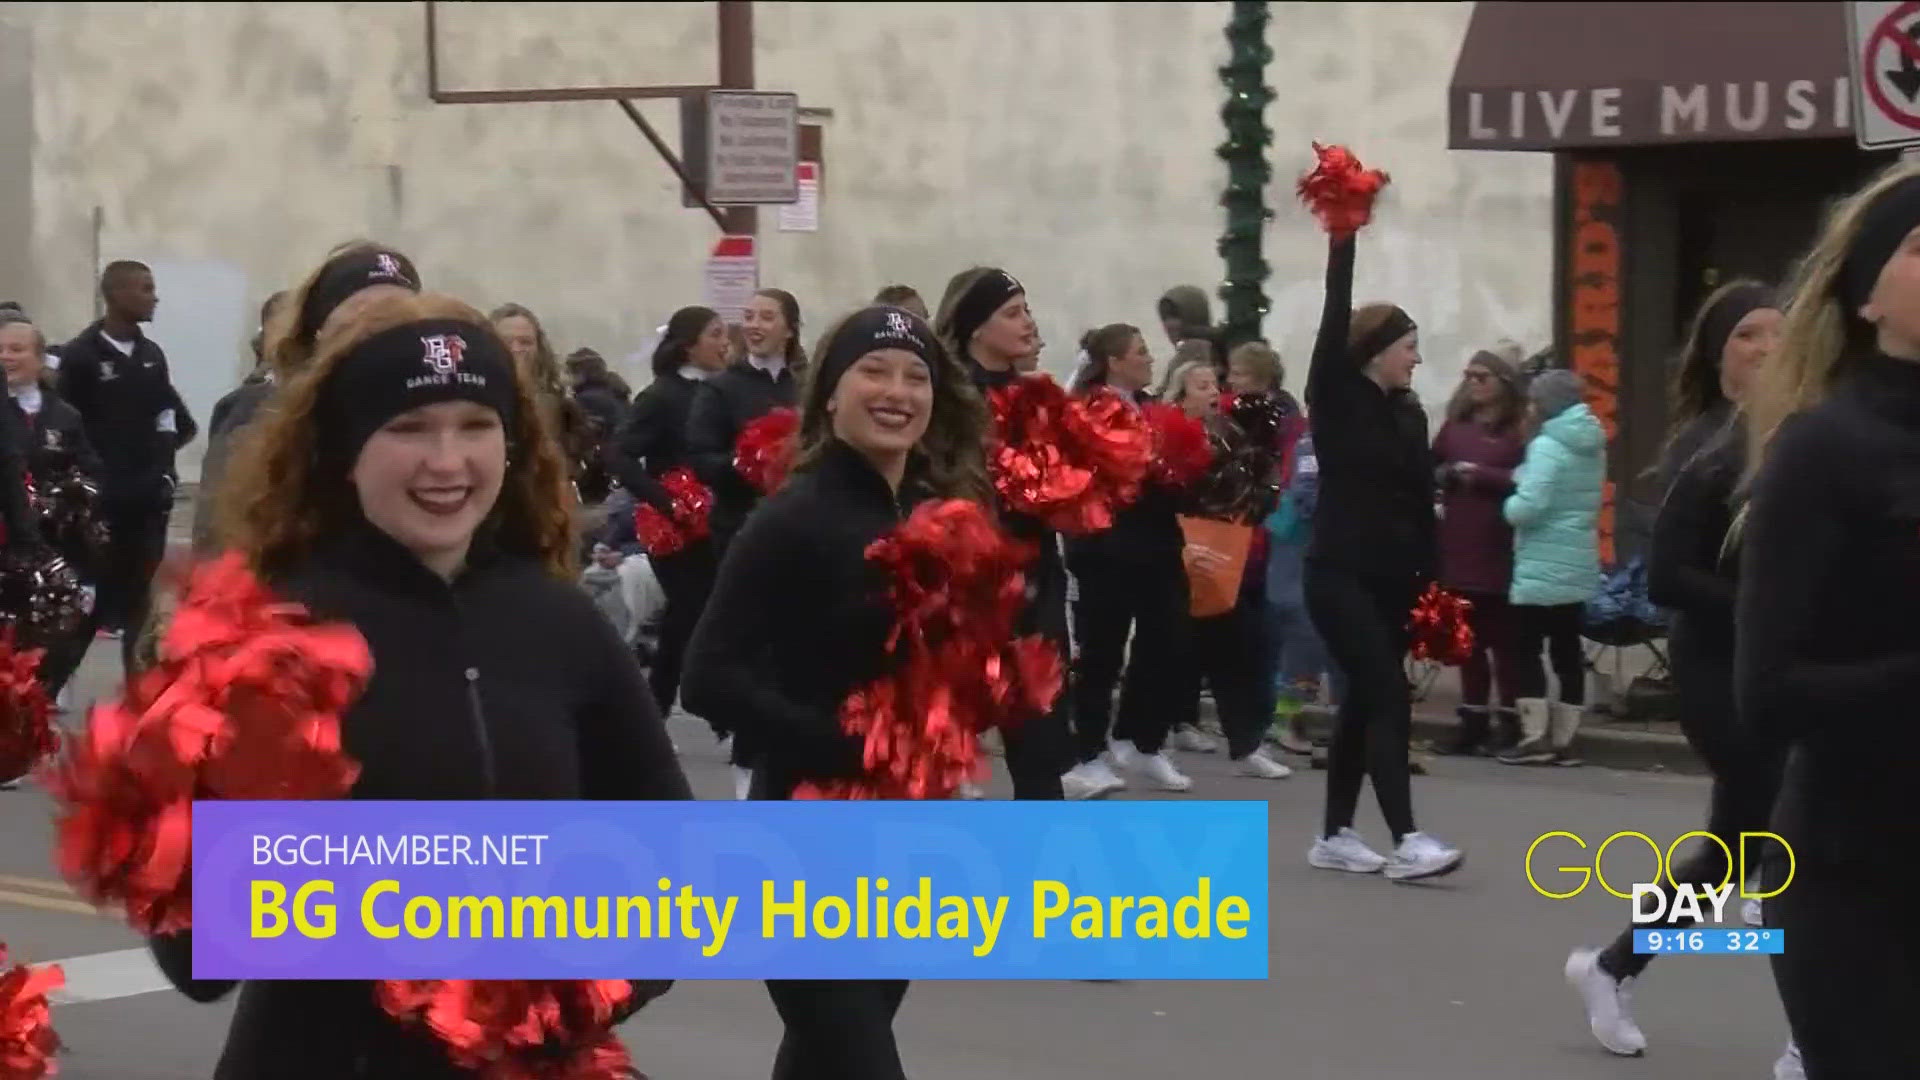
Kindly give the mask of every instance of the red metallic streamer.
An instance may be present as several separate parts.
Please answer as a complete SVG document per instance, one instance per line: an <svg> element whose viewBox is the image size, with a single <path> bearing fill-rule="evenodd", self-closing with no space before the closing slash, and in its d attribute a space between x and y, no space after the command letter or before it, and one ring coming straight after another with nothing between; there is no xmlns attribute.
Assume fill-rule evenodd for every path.
<svg viewBox="0 0 1920 1080"><path fill-rule="evenodd" d="M422 1026L442 1043L453 1065L475 1071L482 1080L616 1080L638 1076L627 1050L611 1029L637 1006L634 985L624 980L388 980L375 983L375 998L383 1010L403 1024Z"/></svg>
<svg viewBox="0 0 1920 1080"><path fill-rule="evenodd" d="M1142 414L1117 394L1100 391L1086 397L1070 397L1049 377L1032 375L996 389L989 395L995 433L988 455L990 474L999 497L1009 510L1038 520L1051 529L1071 535L1088 535L1112 526L1114 512L1136 500L1153 456L1153 434Z"/></svg>
<svg viewBox="0 0 1920 1080"><path fill-rule="evenodd" d="M709 535L709 517L713 502L712 492L686 468L676 468L663 475L660 481L670 497L671 513L664 512L649 503L642 502L635 508L635 528L637 537L651 557L664 557L676 554Z"/></svg>
<svg viewBox="0 0 1920 1080"><path fill-rule="evenodd" d="M735 471L758 491L766 495L777 490L789 472L796 452L799 421L797 412L789 407L776 408L746 425L736 439L734 461Z"/></svg>
<svg viewBox="0 0 1920 1080"><path fill-rule="evenodd" d="M29 773L42 761L58 751L59 739L52 718L52 705L38 676L38 668L44 657L44 649L18 649L13 630L0 631L0 781L16 779Z"/></svg>
<svg viewBox="0 0 1920 1080"><path fill-rule="evenodd" d="M1430 585L1412 609L1408 628L1411 638L1411 652L1415 659L1435 662L1448 666L1461 666L1472 656L1475 640L1469 617L1473 602L1436 584Z"/></svg>
<svg viewBox="0 0 1920 1080"><path fill-rule="evenodd" d="M45 995L65 985L64 973L58 965L31 967L24 964L9 965L7 945L0 941L0 1080L38 1080L55 1075L58 1070L55 1055L62 1047L51 1023L49 1003Z"/></svg>
<svg viewBox="0 0 1920 1080"><path fill-rule="evenodd" d="M1184 489L1205 474L1214 462L1214 452L1208 432L1202 421L1189 415L1179 406L1162 403L1151 403L1142 408L1153 434L1154 458L1150 474L1156 485L1175 490Z"/></svg>
<svg viewBox="0 0 1920 1080"><path fill-rule="evenodd" d="M1351 235L1369 223L1377 196L1389 181L1388 174L1379 170L1365 169L1347 147L1323 145L1316 142L1314 146L1317 161L1314 168L1302 176L1298 183L1298 194L1331 236L1342 237Z"/></svg>
<svg viewBox="0 0 1920 1080"><path fill-rule="evenodd" d="M959 499L921 504L898 529L870 545L866 558L886 571L895 619L887 644L891 674L854 692L841 708L841 729L862 740L865 775L858 780L800 784L796 799L937 799L949 796L981 769L980 735L992 728L1007 730L1051 708L1065 677L1058 649L1038 636L1015 637L1015 625L1025 602L1023 568L1033 553L1001 532L979 505Z"/></svg>

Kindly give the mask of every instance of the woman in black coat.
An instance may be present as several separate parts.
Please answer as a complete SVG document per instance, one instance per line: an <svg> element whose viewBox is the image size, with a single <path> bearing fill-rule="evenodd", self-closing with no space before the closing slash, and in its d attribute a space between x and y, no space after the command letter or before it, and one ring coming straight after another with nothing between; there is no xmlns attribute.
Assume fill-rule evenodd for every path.
<svg viewBox="0 0 1920 1080"><path fill-rule="evenodd" d="M925 323L902 309L870 306L828 331L816 352L816 374L807 389L796 468L789 482L760 506L723 558L715 589L689 649L684 688L692 710L730 715L765 750L755 765L754 797L786 799L800 782L860 776L862 743L840 730L839 711L852 691L886 674L886 643L894 618L884 573L865 558L868 546L906 519L917 502L931 498L987 499L983 468L984 415L962 369L948 358ZM787 1028L772 1072L776 1080L904 1080L891 1022L907 990L904 980L778 980L767 987Z"/></svg>
<svg viewBox="0 0 1920 1080"><path fill-rule="evenodd" d="M619 480L638 499L666 513L671 511L671 498L659 479L671 470L688 466L690 458L686 441L687 422L694 399L704 380L726 367L726 325L712 309L697 306L678 309L670 319L652 360L653 380L634 401L619 439ZM662 714L671 710L678 696L685 649L711 586L715 557L713 544L702 541L672 556L651 558L652 567L667 597L658 649L648 678ZM716 724L715 732L723 738L728 733Z"/></svg>
<svg viewBox="0 0 1920 1080"><path fill-rule="evenodd" d="M371 647L373 676L341 721L344 749L362 768L349 797L390 800L686 799L690 792L633 656L572 580L572 522L564 463L525 382L479 312L451 298L430 295L378 297L323 334L312 366L281 389L278 406L247 433L223 507L222 536L277 592L308 606L319 619L352 623ZM430 1036L392 1021L376 1004L371 984L351 981L268 981L243 984L215 1080L464 1077ZM161 967L187 995L205 1002L226 994L233 984L192 980L190 932L151 942Z"/></svg>
<svg viewBox="0 0 1920 1080"><path fill-rule="evenodd" d="M1391 304L1350 305L1356 241L1349 236L1332 240L1326 278L1326 295L1305 394L1322 478L1313 541L1308 553L1304 591L1310 615L1347 684L1330 750L1323 831L1310 850L1309 864L1322 869L1385 874L1399 881L1449 874L1461 864L1463 853L1415 829L1408 758L1412 702L1403 664L1409 641L1406 628L1412 607L1433 574L1436 555L1433 468L1424 411L1410 389L1413 369L1420 363L1415 322L1400 308ZM1352 827L1362 782L1370 778L1396 847L1390 859L1373 851Z"/></svg>

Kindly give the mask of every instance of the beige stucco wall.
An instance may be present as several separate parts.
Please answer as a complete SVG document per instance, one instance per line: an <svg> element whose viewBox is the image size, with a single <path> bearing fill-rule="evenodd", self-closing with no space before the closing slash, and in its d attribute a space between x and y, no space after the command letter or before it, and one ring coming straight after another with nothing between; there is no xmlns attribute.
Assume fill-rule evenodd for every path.
<svg viewBox="0 0 1920 1080"><path fill-rule="evenodd" d="M486 306L513 298L541 312L561 349L590 344L614 359L637 352L673 307L702 300L702 263L715 231L706 215L680 208L676 181L612 103L435 106L426 99L421 5L412 3L49 3L7 5L32 77L0 80L0 138L11 108L32 120L31 153L0 162L0 224L17 226L6 256L28 262L20 296L61 337L89 319L96 258L141 257L159 271L163 311L153 335L170 349L183 391L201 412L238 376L255 306L343 238L372 234L413 252L431 284ZM818 324L891 281L908 281L935 298L950 273L977 260L1002 263L1028 283L1055 369L1066 368L1081 330L1114 319L1152 325L1154 298L1171 283L1219 284L1217 160L1226 3L758 3L758 83L799 92L803 105L828 109L822 231L781 234L764 212L762 281L794 290ZM1547 157L1446 151L1444 88L1470 5L1274 3L1275 168L1270 335L1302 362L1319 306L1321 240L1289 192L1313 139L1346 141L1395 175L1390 199L1361 253L1360 294L1402 301L1422 323L1428 363L1419 386L1430 400L1443 396L1470 348L1509 335L1538 346L1548 333L1551 169ZM711 4L443 4L443 83L455 87L710 81L714 67ZM672 106L645 106L671 142L678 135Z"/></svg>

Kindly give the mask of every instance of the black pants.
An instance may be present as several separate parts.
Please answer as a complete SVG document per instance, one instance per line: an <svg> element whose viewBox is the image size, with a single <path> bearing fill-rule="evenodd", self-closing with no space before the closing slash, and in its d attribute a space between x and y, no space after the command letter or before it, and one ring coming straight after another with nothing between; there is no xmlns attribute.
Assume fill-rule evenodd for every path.
<svg viewBox="0 0 1920 1080"><path fill-rule="evenodd" d="M1231 759L1238 760L1259 749L1274 712L1273 660L1276 650L1272 642L1272 622L1260 597L1243 594L1234 609L1223 615L1192 619L1191 661L1180 665L1175 675L1181 679L1179 720L1188 724L1197 718L1198 695L1202 681L1211 687Z"/></svg>
<svg viewBox="0 0 1920 1080"><path fill-rule="evenodd" d="M1912 933L1912 885L1867 880L1802 861L1791 884L1780 896L1767 900L1767 924L1787 932L1785 952L1770 958L1776 984L1809 1080L1909 1080L1920 1075L1920 1044L1911 1033L1916 1012L1920 1010L1920 939Z"/></svg>
<svg viewBox="0 0 1920 1080"><path fill-rule="evenodd" d="M1081 651L1074 675L1074 716L1080 761L1093 762L1107 747L1110 725L1115 738L1129 740L1144 754L1159 754L1183 703L1181 693L1190 686L1194 696L1183 704L1196 702L1198 689L1184 673L1191 670L1188 654L1190 623L1186 572L1177 550L1167 551L1162 558L1120 559L1098 550L1077 554L1072 565L1079 593L1074 616ZM1117 683L1122 691L1116 725L1113 697ZM1128 654L1128 630L1134 631L1130 660Z"/></svg>
<svg viewBox="0 0 1920 1080"><path fill-rule="evenodd" d="M1474 637L1472 654L1461 669L1462 705L1472 709L1499 707L1512 708L1517 696L1514 691L1516 657L1513 610L1504 594L1475 592L1464 595L1472 605L1468 618Z"/></svg>
<svg viewBox="0 0 1920 1080"><path fill-rule="evenodd" d="M771 1072L773 1080L906 1080L891 1025L910 984L897 980L769 980L765 985L786 1028Z"/></svg>
<svg viewBox="0 0 1920 1080"><path fill-rule="evenodd" d="M702 543L675 555L651 560L651 566L667 600L660 627L658 648L649 673L650 688L663 716L671 711L677 699L686 648L713 586L715 567L712 544ZM709 721L722 738L726 733L719 721Z"/></svg>
<svg viewBox="0 0 1920 1080"><path fill-rule="evenodd" d="M108 546L99 577L96 601L96 626L122 631L123 665L130 678L133 666L133 652L151 609L153 576L164 556L171 504L150 499L103 499L101 510L109 531Z"/></svg>
<svg viewBox="0 0 1920 1080"><path fill-rule="evenodd" d="M1330 748L1323 835L1332 836L1353 823L1363 779L1371 778L1376 798L1396 843L1414 829L1409 761L1412 698L1403 661L1410 642L1406 628L1417 593L1413 580L1382 580L1309 560L1304 586L1307 607L1335 665L1344 673L1347 684Z"/></svg>
<svg viewBox="0 0 1920 1080"><path fill-rule="evenodd" d="M1585 658L1580 635L1584 607L1579 604L1549 606L1515 605L1512 609L1517 642L1514 652L1513 692L1516 698L1548 698L1547 671L1541 660L1543 651L1549 656L1553 673L1558 683L1558 700L1569 705L1584 705L1586 684Z"/></svg>

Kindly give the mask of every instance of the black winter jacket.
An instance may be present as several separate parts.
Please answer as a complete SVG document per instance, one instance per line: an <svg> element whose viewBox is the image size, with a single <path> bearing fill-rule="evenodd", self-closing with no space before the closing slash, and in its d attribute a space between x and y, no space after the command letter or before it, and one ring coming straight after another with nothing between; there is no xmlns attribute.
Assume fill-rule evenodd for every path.
<svg viewBox="0 0 1920 1080"><path fill-rule="evenodd" d="M37 545L40 541L39 527L27 493L28 461L23 449L29 439L24 418L17 408L0 409L0 522L5 528L4 542L8 548L24 548Z"/></svg>
<svg viewBox="0 0 1920 1080"><path fill-rule="evenodd" d="M762 797L786 798L800 780L859 776L861 756L859 741L840 732L839 711L849 694L885 673L885 642L893 623L884 574L865 559L867 546L902 522L926 492L910 473L897 498L884 478L855 450L834 439L815 469L797 473L758 508L727 550L714 589L688 647L681 690L688 711L705 717L723 716L764 750L753 789Z"/></svg>
<svg viewBox="0 0 1920 1080"><path fill-rule="evenodd" d="M279 590L324 618L349 621L366 637L375 664L365 692L343 717L344 749L363 766L350 797L383 800L682 800L692 796L636 661L586 595L526 558L482 551L452 584L431 573L388 536L363 526L280 579ZM308 1080L463 1077L430 1039L392 1023L377 1006L369 983L352 981L268 981L243 984L215 1080ZM233 984L191 980L191 932L152 941L154 956L173 983L195 1000L214 1001Z"/></svg>
<svg viewBox="0 0 1920 1080"><path fill-rule="evenodd" d="M760 494L733 469L735 442L746 425L779 407L794 407L798 399L798 381L791 367L784 368L777 379L743 360L703 381L695 390L690 407L686 432L688 463L714 492L716 501L709 520L716 543L724 548L760 499Z"/></svg>
<svg viewBox="0 0 1920 1080"><path fill-rule="evenodd" d="M1365 375L1348 348L1355 249L1353 238L1332 241L1327 270L1325 303L1311 361L1307 392L1311 429L1322 478L1309 560L1386 582L1424 582L1432 577L1436 554L1436 534L1434 473L1425 412L1409 390L1387 392Z"/></svg>
<svg viewBox="0 0 1920 1080"><path fill-rule="evenodd" d="M690 464L687 442L691 410L702 381L673 372L657 377L635 398L619 434L617 450L618 480L636 497L666 511L670 500L658 479L670 470ZM701 470L701 481L712 484L705 470ZM731 471L731 453L726 466Z"/></svg>
<svg viewBox="0 0 1920 1080"><path fill-rule="evenodd" d="M40 409L34 416L28 416L19 408L17 398L9 401L20 422L17 431L18 446L30 474L38 480L46 480L76 468L84 475L97 480L102 468L100 460L88 440L83 419L73 407L51 390L43 389Z"/></svg>
<svg viewBox="0 0 1920 1080"><path fill-rule="evenodd" d="M197 435L197 425L170 380L167 360L162 349L143 334L136 336L132 355L125 355L102 338L102 322L95 321L61 349L58 390L84 418L91 443L102 459L103 471L100 480L103 496L112 501L145 503L158 508L169 505L176 482L175 454ZM168 409L174 412L176 432L158 431L158 417Z"/></svg>

